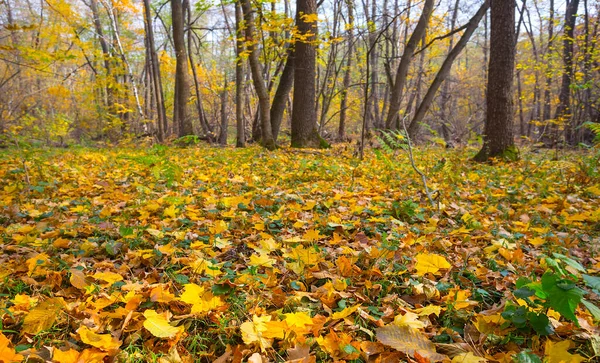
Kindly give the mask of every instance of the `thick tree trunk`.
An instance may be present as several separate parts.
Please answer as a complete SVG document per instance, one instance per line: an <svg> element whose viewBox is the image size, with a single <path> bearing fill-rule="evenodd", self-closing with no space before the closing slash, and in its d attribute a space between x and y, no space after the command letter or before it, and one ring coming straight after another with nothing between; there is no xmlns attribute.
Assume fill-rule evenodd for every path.
<svg viewBox="0 0 600 363"><path fill-rule="evenodd" d="M241 0L245 23L246 42L249 53L249 60L254 86L259 99L259 106L261 130L261 144L266 148L273 151L276 147L272 132L272 127L270 117L270 99L262 72L262 68L260 64L259 55L255 40L255 31L253 11L251 7L250 0Z"/></svg>
<svg viewBox="0 0 600 363"><path fill-rule="evenodd" d="M311 147L316 148L321 147L323 141L318 134L316 126L317 117L315 107L316 86L315 82L316 74L316 48L315 44L317 31L317 11L316 0L297 0L297 7L296 22L298 30L298 38L295 44L295 64L291 140L291 147Z"/></svg>
<svg viewBox="0 0 600 363"><path fill-rule="evenodd" d="M409 67L412 61L417 45L421 40L427 29L430 17L433 11L435 0L425 0L424 7L418 22L410 38L405 47L403 55L396 74L395 80L390 98L390 104L388 114L386 120L386 128L391 129L397 124L401 103Z"/></svg>
<svg viewBox="0 0 600 363"><path fill-rule="evenodd" d="M413 138L417 135L422 121L433 100L436 93L441 85L447 77L450 72L453 63L458 56L462 51L470 39L472 35L477 28L481 20L487 11L490 5L489 0L486 0L475 15L470 20L462 36L454 48L449 53L419 106L408 128L409 137Z"/></svg>
<svg viewBox="0 0 600 363"><path fill-rule="evenodd" d="M173 36L173 44L175 49L176 59L175 89L174 108L174 112L173 121L177 128L177 133L179 137L193 134L192 124L188 114L187 105L190 91L189 88L188 59L185 42L184 31L184 8L182 0L171 0Z"/></svg>
<svg viewBox="0 0 600 363"><path fill-rule="evenodd" d="M498 157L509 160L514 160L518 158L518 152L514 144L513 129L514 110L513 99L513 86L515 62L515 48L516 44L515 29L515 0L491 0L491 11L490 62L488 70L487 95L487 114L484 132L484 143L480 152L475 156L474 160L482 162L494 157Z"/></svg>

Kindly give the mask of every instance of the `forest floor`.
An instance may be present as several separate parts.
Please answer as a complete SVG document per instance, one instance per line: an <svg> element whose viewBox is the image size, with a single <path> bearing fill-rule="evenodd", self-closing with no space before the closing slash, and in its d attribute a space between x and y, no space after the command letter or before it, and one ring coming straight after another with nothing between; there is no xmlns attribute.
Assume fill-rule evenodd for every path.
<svg viewBox="0 0 600 363"><path fill-rule="evenodd" d="M369 151L361 163L343 146L324 151L200 148L177 149L160 146L146 149L3 150L0 159L0 362L100 362L112 359L125 362L332 362L563 362L600 361L600 173L597 154L571 153L523 153L523 160L513 163L478 164L470 161L476 150L417 149L415 157L432 191L433 207L424 192L421 178L414 171L405 152Z"/></svg>

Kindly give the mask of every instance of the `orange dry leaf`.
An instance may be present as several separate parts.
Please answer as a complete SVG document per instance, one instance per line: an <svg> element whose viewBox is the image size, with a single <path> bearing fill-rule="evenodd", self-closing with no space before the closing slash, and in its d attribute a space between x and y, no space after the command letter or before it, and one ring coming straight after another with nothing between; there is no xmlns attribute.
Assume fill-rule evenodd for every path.
<svg viewBox="0 0 600 363"><path fill-rule="evenodd" d="M9 347L10 340L0 332L0 363L6 363L21 362L24 358L21 354L16 354L14 349Z"/></svg>

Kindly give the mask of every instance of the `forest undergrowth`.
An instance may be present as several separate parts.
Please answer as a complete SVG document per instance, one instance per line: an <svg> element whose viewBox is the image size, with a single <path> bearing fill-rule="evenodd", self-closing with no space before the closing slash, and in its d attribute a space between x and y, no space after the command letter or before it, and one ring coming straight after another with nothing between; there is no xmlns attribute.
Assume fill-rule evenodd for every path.
<svg viewBox="0 0 600 363"><path fill-rule="evenodd" d="M326 151L281 149L272 152L256 147L243 149L202 147L185 149L157 146L144 149L16 149L0 151L0 362L103 362L111 359L124 362L332 362L589 362L600 361L600 175L598 155L590 152L523 152L520 162L483 164L470 161L476 150L414 149L416 163L426 176L434 206L423 191L422 180L403 151L368 150L363 162L342 145Z"/></svg>

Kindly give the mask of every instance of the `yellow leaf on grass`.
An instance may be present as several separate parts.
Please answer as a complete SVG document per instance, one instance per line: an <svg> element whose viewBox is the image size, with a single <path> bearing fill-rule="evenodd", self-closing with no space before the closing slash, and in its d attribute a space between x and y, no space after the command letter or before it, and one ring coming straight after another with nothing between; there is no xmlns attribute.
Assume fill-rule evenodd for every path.
<svg viewBox="0 0 600 363"><path fill-rule="evenodd" d="M487 362L487 359L485 358L474 355L472 352L466 352L453 357L452 362L453 363L480 363Z"/></svg>
<svg viewBox="0 0 600 363"><path fill-rule="evenodd" d="M172 205L164 209L163 214L164 217L171 218L176 218L176 217L178 213L177 209L175 205Z"/></svg>
<svg viewBox="0 0 600 363"><path fill-rule="evenodd" d="M73 349L67 351L63 351L56 349L54 350L53 361L57 363L103 363L105 358L108 354L99 350L94 348L95 349L86 349L83 351L81 353Z"/></svg>
<svg viewBox="0 0 600 363"><path fill-rule="evenodd" d="M206 291L203 287L192 283L184 285L184 291L180 297L180 301L187 303L192 305L191 313L194 314L205 313L224 305L223 300L219 297L215 297L210 291Z"/></svg>
<svg viewBox="0 0 600 363"><path fill-rule="evenodd" d="M29 271L28 274L30 276L39 275L43 273L43 267L46 266L50 259L50 257L46 253L42 253L30 258L26 262Z"/></svg>
<svg viewBox="0 0 600 363"><path fill-rule="evenodd" d="M212 234L221 234L227 230L228 228L228 226L226 222L222 220L218 220L220 221L215 222L214 226L210 227L209 230Z"/></svg>
<svg viewBox="0 0 600 363"><path fill-rule="evenodd" d="M87 278L85 274L81 270L73 268L70 271L71 276L70 276L69 280L73 286L84 291L86 288L90 283Z"/></svg>
<svg viewBox="0 0 600 363"><path fill-rule="evenodd" d="M313 325L313 321L311 317L307 313L303 312L296 312L294 313L290 313L284 314L285 318L285 322L291 327L305 328L305 327Z"/></svg>
<svg viewBox="0 0 600 363"><path fill-rule="evenodd" d="M84 343L100 349L104 351L108 351L117 349L121 346L121 342L116 339L109 334L98 334L94 332L85 326L81 326L77 331L78 332L82 342Z"/></svg>
<svg viewBox="0 0 600 363"><path fill-rule="evenodd" d="M115 283L115 282L122 281L123 277L119 274L112 272L98 272L91 276L97 280L99 280L104 281L111 285Z"/></svg>
<svg viewBox="0 0 600 363"><path fill-rule="evenodd" d="M10 342L8 338L6 338L0 331L0 362L7 363L17 362L21 362L24 358L21 354L16 354L14 349L9 347Z"/></svg>
<svg viewBox="0 0 600 363"><path fill-rule="evenodd" d="M79 358L80 354L79 352L73 349L69 349L68 351L63 351L55 348L52 359L54 362L61 363L78 363Z"/></svg>
<svg viewBox="0 0 600 363"><path fill-rule="evenodd" d="M165 315L159 314L153 310L145 310L143 314L146 319L143 323L143 325L150 333L156 337L161 338L172 338L181 332L183 332L183 327L175 327L171 325Z"/></svg>
<svg viewBox="0 0 600 363"><path fill-rule="evenodd" d="M260 267L258 266L269 267L273 267L273 263L277 261L266 254L253 254L250 258L250 265L253 266Z"/></svg>
<svg viewBox="0 0 600 363"><path fill-rule="evenodd" d="M242 338L245 344L249 344L258 343L258 344L262 352L266 351L266 348L270 347L272 343L272 340L265 337L265 333L268 329L267 322L271 322L271 316L261 316L253 315L252 321L241 323L240 329L242 334Z"/></svg>
<svg viewBox="0 0 600 363"><path fill-rule="evenodd" d="M440 354L435 351L435 345L424 335L418 331L407 326L402 326L402 327L392 324L376 329L376 336L377 340L386 345L391 347L412 357L417 353L422 357L428 358L430 361L435 362L447 359L445 355Z"/></svg>
<svg viewBox="0 0 600 363"><path fill-rule="evenodd" d="M432 314L434 314L439 317L439 316L441 312L441 306L431 305L429 305L422 308L416 309L413 311L416 313L420 316L428 316Z"/></svg>
<svg viewBox="0 0 600 363"><path fill-rule="evenodd" d="M572 354L568 352L568 349L574 347L574 343L572 341L568 340L557 342L552 342L551 340L547 340L545 346L545 363L579 363L584 361L587 359L582 356L578 354Z"/></svg>
<svg viewBox="0 0 600 363"><path fill-rule="evenodd" d="M449 269L451 266L449 262L443 257L435 254L421 253L416 256L416 266L415 264L416 273L421 276L425 275L427 273L437 274L440 269Z"/></svg>
<svg viewBox="0 0 600 363"><path fill-rule="evenodd" d="M35 335L44 330L50 329L57 319L58 312L64 307L65 303L62 298L51 298L41 303L35 308L30 311L25 317L23 322L22 331L29 334Z"/></svg>
<svg viewBox="0 0 600 363"><path fill-rule="evenodd" d="M421 329L425 327L425 323L419 320L419 315L411 312L406 312L404 315L400 314L394 318L394 324L400 327L407 326L414 329Z"/></svg>
<svg viewBox="0 0 600 363"><path fill-rule="evenodd" d="M538 246L542 245L546 242L543 238L539 237L534 237L536 238L529 239L527 242L534 246Z"/></svg>
<svg viewBox="0 0 600 363"><path fill-rule="evenodd" d="M346 318L352 314L357 311L357 310L361 305L359 304L354 306L346 308L341 311L334 313L331 317L333 320L342 319Z"/></svg>

